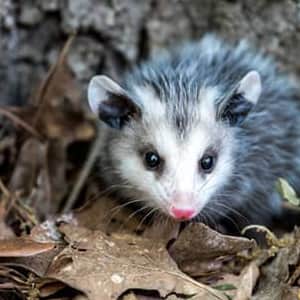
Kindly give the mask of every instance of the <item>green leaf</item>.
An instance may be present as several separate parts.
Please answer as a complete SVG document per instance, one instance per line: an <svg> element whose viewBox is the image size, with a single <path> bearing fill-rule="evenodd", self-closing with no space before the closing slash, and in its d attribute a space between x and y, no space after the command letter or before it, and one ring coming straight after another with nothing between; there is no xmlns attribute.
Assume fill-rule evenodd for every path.
<svg viewBox="0 0 300 300"><path fill-rule="evenodd" d="M215 286L212 288L214 288L221 291L226 291L238 289L233 285L231 284L222 284L220 285Z"/></svg>
<svg viewBox="0 0 300 300"><path fill-rule="evenodd" d="M296 194L295 190L293 188L285 179L281 178L279 178L277 182L277 188L282 197L290 203L294 205L299 206L300 204L300 199Z"/></svg>

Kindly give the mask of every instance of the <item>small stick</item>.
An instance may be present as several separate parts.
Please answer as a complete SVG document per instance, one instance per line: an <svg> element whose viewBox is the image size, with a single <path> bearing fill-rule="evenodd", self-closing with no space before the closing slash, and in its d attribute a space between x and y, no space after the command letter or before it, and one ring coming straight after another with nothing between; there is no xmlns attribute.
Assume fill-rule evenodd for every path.
<svg viewBox="0 0 300 300"><path fill-rule="evenodd" d="M12 121L16 124L22 127L34 136L41 140L42 138L40 134L31 126L25 122L19 117L11 112L1 107L0 108L0 114L6 117Z"/></svg>
<svg viewBox="0 0 300 300"><path fill-rule="evenodd" d="M0 177L0 189L4 195L8 198L12 195L11 194L7 187L6 187Z"/></svg>
<svg viewBox="0 0 300 300"><path fill-rule="evenodd" d="M70 211L75 203L76 200L92 168L93 167L99 153L99 152L102 142L99 123L97 122L96 138L92 146L87 159L81 171L73 189L71 193L66 202L63 212L66 213Z"/></svg>

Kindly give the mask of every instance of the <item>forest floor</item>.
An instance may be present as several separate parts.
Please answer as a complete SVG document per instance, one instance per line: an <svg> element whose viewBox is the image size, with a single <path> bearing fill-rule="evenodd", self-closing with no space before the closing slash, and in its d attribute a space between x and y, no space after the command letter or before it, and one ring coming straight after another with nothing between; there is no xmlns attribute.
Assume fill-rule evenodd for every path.
<svg viewBox="0 0 300 300"><path fill-rule="evenodd" d="M0 299L90 299L94 300L119 299L133 300L138 299L209 299L236 300L257 299L261 300L290 299L300 299L300 231L296 228L292 233L283 233L280 238L266 228L258 226L254 228L264 234L264 248L245 237L234 237L221 234L200 223L189 224L183 228L177 223L158 221L148 225L125 208L117 204L100 190L89 175L99 146L96 122L82 104L81 93L65 61L72 42L72 37L65 46L56 62L33 96L33 101L25 107L0 107L0 179ZM283 194L288 198L297 199L292 190L283 183ZM76 204L77 210L69 211Z"/></svg>

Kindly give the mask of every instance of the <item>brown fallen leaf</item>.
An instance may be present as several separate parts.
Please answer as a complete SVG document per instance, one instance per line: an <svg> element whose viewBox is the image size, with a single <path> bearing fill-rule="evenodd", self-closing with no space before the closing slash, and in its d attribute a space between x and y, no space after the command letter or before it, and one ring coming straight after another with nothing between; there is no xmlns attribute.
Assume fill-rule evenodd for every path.
<svg viewBox="0 0 300 300"><path fill-rule="evenodd" d="M300 288L294 287L290 287L285 289L284 290L282 299L287 300L300 300Z"/></svg>
<svg viewBox="0 0 300 300"><path fill-rule="evenodd" d="M55 280L43 279L38 283L39 295L41 298L45 298L50 296L65 288L67 286L61 282Z"/></svg>
<svg viewBox="0 0 300 300"><path fill-rule="evenodd" d="M176 241L172 245L169 250L170 253L173 258L178 264L181 270L194 277L203 275L204 265L207 264L211 269L215 263L217 267L213 267L216 269L220 266L220 258L235 255L242 251L252 249L256 245L254 241L245 238L229 236L221 234L200 223L193 224L189 224L181 233Z"/></svg>
<svg viewBox="0 0 300 300"><path fill-rule="evenodd" d="M240 274L236 274L228 273L225 274L213 285L217 290L224 291L229 299L238 300L246 300L251 299L252 294L258 278L260 274L259 269L257 265L257 261L253 261L246 265Z"/></svg>
<svg viewBox="0 0 300 300"><path fill-rule="evenodd" d="M64 300L75 299L68 297L60 298L54 296L55 294L63 290L66 291L66 294L71 291L74 296L74 294L78 295L82 293L72 289L61 282L53 280L46 279L42 279L29 272L25 272L20 268L16 270L8 266L0 266L0 299L39 299L66 299ZM7 296L2 297L3 293L9 295L10 293L11 297Z"/></svg>
<svg viewBox="0 0 300 300"><path fill-rule="evenodd" d="M295 279L300 259L300 232L299 228L296 228L293 233L287 234L279 241L282 247L275 247L276 251L270 256L269 260L264 262L264 264L260 267L262 276L261 276L256 288L256 292L252 298L254 300L277 300L286 299L283 295L289 295L288 291L292 289L291 285ZM285 239L289 241L288 243L284 243ZM272 250L268 252L272 254ZM272 245L271 250L274 248ZM294 272L290 271L294 270Z"/></svg>
<svg viewBox="0 0 300 300"><path fill-rule="evenodd" d="M104 234L100 231L92 231L79 227L65 225L60 228L71 245L61 252L54 260L48 272L48 276L61 281L76 289L83 291L91 300L96 299L116 299L122 294L128 290L132 289L157 290L163 298L172 293L189 296L194 295L195 299L226 299L225 295L207 286L195 281L181 272L168 254L163 243L159 242L153 243L153 240L126 234L114 234L110 237Z"/></svg>
<svg viewBox="0 0 300 300"><path fill-rule="evenodd" d="M26 294L29 288L27 282L28 279L27 276L18 271L6 266L1 266L0 264L0 289L1 291L6 290L18 290L25 293Z"/></svg>
<svg viewBox="0 0 300 300"><path fill-rule="evenodd" d="M5 240L0 240L0 265L5 265L5 266L21 268L34 274L41 278L44 276L49 266L53 259L66 245L63 241L60 233L58 232L54 221L49 220L34 227L31 232L30 235L18 238L13 238Z"/></svg>
<svg viewBox="0 0 300 300"><path fill-rule="evenodd" d="M1 257L0 255L0 265L7 266L14 268L16 267L19 268L23 268L23 269L35 274L40 277L43 277L45 274L54 257L62 250L62 247L58 246L54 248L40 253L35 253L31 255L27 256L15 256ZM26 251L26 248L23 250ZM22 255L24 255L23 252Z"/></svg>
<svg viewBox="0 0 300 300"><path fill-rule="evenodd" d="M251 298L252 294L258 278L259 276L259 270L255 262L252 262L245 268L240 276L240 280L238 288L235 295L234 300L247 300Z"/></svg>
<svg viewBox="0 0 300 300"><path fill-rule="evenodd" d="M0 243L0 257L20 257L31 256L52 250L56 245L55 243L40 243L27 238L16 238L12 239L6 240L1 240Z"/></svg>

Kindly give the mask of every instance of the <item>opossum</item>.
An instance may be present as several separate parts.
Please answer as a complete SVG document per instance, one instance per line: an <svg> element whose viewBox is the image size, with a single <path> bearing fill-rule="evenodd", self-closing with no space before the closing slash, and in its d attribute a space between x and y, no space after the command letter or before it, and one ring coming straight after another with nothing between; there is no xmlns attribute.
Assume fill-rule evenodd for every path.
<svg viewBox="0 0 300 300"><path fill-rule="evenodd" d="M212 34L207 34L199 41L191 42L162 52L143 62L124 75L123 81L118 83L104 75L93 76L88 87L88 100L91 110L98 116L102 133L103 145L99 154L98 171L105 188L114 190L122 202L136 204L140 212L146 211L149 216L157 213L180 221L203 220L217 225L228 220L234 223L238 222L244 225L253 223L266 224L274 218L280 217L282 210L281 199L275 187L278 177L284 177L299 193L300 189L300 103L297 89L291 79L280 71L274 60L260 51L255 50L244 40L231 44Z"/></svg>

